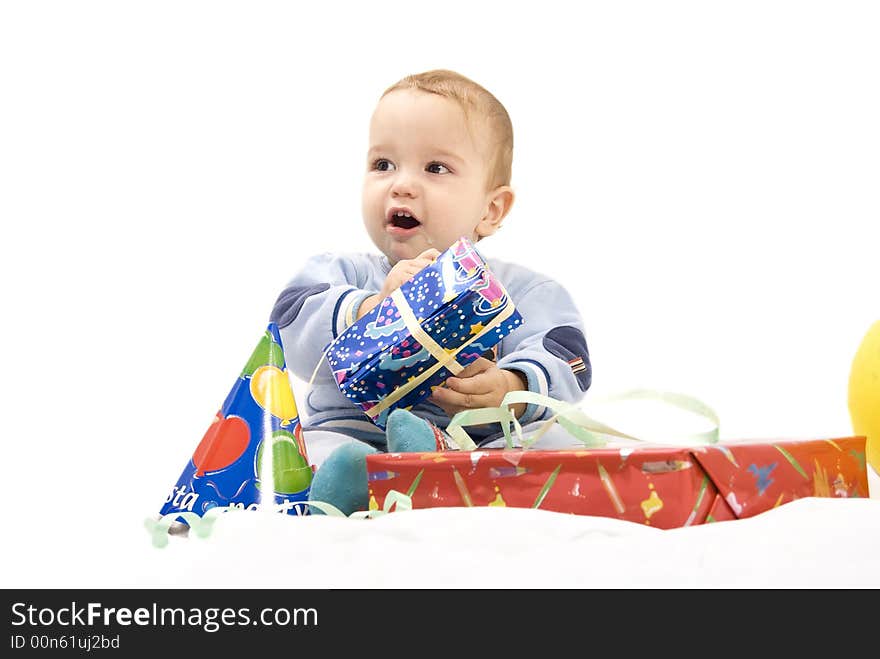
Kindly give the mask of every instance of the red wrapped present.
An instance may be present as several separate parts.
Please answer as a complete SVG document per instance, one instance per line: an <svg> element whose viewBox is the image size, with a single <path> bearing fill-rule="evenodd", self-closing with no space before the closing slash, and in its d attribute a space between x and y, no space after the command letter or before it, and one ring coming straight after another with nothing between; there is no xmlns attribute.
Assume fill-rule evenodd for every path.
<svg viewBox="0 0 880 659"><path fill-rule="evenodd" d="M385 498L392 489L410 495L413 508L461 506L503 506L537 508L575 514L611 517L665 529L750 517L802 497L868 497L864 436L827 439L779 440L731 442L695 447L652 446L559 450L498 449L420 453L387 453L366 456L371 509L383 508Z"/></svg>

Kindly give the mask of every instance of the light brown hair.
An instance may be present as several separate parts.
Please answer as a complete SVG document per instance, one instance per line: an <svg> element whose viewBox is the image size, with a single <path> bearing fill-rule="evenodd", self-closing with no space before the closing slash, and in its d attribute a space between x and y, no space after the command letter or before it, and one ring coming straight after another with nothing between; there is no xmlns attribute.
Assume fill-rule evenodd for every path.
<svg viewBox="0 0 880 659"><path fill-rule="evenodd" d="M487 121L490 129L488 140L490 151L488 188L493 189L499 186L510 184L512 170L513 136L512 124L506 109L494 95L477 83L454 71L442 69L437 69L404 77L383 92L382 97L395 90L412 89L435 94L454 100L460 105L468 121L472 126L471 111L475 112Z"/></svg>

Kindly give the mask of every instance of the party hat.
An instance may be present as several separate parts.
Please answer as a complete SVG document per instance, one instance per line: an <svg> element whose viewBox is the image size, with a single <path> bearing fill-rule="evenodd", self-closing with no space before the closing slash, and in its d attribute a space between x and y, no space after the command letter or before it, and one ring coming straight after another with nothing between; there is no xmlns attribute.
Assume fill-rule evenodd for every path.
<svg viewBox="0 0 880 659"><path fill-rule="evenodd" d="M177 513L193 513L201 517L211 509L219 507L251 510L268 508L294 515L308 514L307 501L313 473L309 463L294 395L288 375L279 331L275 323L270 323L206 432L190 458L160 512L162 516ZM175 520L186 524L185 515Z"/></svg>

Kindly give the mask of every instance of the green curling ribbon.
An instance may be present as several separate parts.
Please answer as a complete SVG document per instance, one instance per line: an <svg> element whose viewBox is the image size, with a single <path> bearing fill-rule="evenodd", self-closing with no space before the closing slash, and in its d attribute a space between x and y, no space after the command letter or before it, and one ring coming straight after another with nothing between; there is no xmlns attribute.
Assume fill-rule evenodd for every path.
<svg viewBox="0 0 880 659"><path fill-rule="evenodd" d="M531 446L556 423L589 448L606 446L607 442L601 435L610 436L644 442L669 443L627 434L588 415L575 405L533 392L525 391L513 391L504 396L499 407L481 408L459 412L451 420L446 430L460 450L474 450L477 446L463 427L494 422L500 423L507 447L513 448L513 433L523 448ZM719 441L719 418L713 409L696 398L680 393L648 389L634 389L596 400L604 403L644 400L652 400L685 410L709 420L712 424L711 430L677 436L674 445L714 444ZM548 419L529 437L524 437L521 425L510 408L517 403L531 404L551 410L554 414Z"/></svg>
<svg viewBox="0 0 880 659"><path fill-rule="evenodd" d="M383 504L383 509L377 510L356 511L350 514L348 518L355 519L374 518L392 512L392 507L396 506L396 511L412 510L412 501L410 496L395 490L390 490L386 495ZM309 501L308 504L317 508L329 516L338 517L347 517L344 513L336 507L329 503L318 501Z"/></svg>
<svg viewBox="0 0 880 659"><path fill-rule="evenodd" d="M151 518L144 519L144 525L150 536L154 547L161 548L168 546L169 529L179 518L183 518L197 537L204 539L210 536L217 518L222 514L233 511L246 512L241 508L229 506L211 508L202 516L189 512L176 512L165 514L157 519ZM385 498L382 510L356 511L347 517L353 519L374 518L391 512L396 505L395 512L408 510L412 510L412 501L410 496L395 490L390 490ZM346 518L346 516L341 510L329 503L318 501L309 501L308 505L316 507L329 516Z"/></svg>
<svg viewBox="0 0 880 659"><path fill-rule="evenodd" d="M150 536L154 547L162 548L168 545L169 529L179 518L183 518L196 536L203 539L209 536L218 517L227 512L240 509L229 506L219 506L210 509L202 517L192 512L175 512L166 514L157 519L150 518L144 519L144 525Z"/></svg>

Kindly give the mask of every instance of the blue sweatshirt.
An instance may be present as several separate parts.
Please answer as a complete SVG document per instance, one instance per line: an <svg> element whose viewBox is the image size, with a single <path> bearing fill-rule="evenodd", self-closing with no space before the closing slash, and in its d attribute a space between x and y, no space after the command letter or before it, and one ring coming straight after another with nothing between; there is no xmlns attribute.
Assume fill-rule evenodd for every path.
<svg viewBox="0 0 880 659"><path fill-rule="evenodd" d="M384 433L356 406L340 392L323 352L342 331L356 320L359 307L366 298L379 292L391 267L386 256L373 254L337 254L325 253L311 257L278 297L270 316L280 329L287 366L297 378L307 382L320 364L305 401L296 401L305 426L338 431L384 449ZM497 346L497 365L501 368L522 373L531 391L572 403L580 402L591 383L591 366L581 317L569 293L553 279L518 265L493 259L485 259L491 270L503 285L522 317L522 324ZM427 400L411 408L412 412L443 429L451 419L441 408ZM522 425L547 418L552 414L547 408L529 404L519 419ZM478 441L496 435L500 428L498 424L468 427L468 433Z"/></svg>

